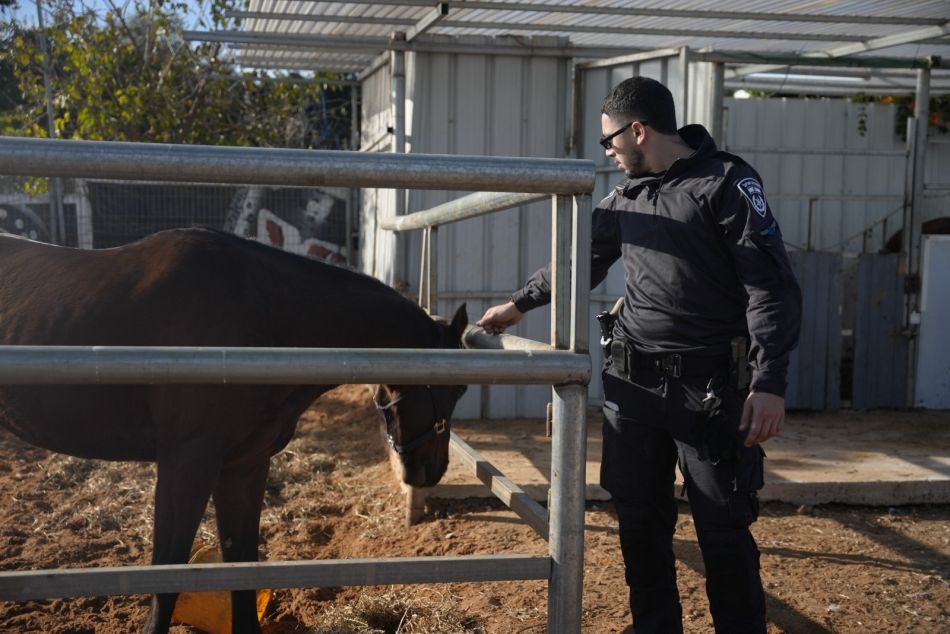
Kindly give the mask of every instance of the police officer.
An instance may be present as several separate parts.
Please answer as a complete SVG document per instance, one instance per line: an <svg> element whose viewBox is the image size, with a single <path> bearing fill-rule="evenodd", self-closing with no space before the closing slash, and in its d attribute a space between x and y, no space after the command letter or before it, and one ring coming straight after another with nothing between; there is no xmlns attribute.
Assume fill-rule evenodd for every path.
<svg viewBox="0 0 950 634"><path fill-rule="evenodd" d="M627 177L595 208L592 218L592 287L603 281L612 262L623 259L626 294L605 341L603 454L600 484L611 494L618 515L621 546L635 632L682 633L682 617L672 547L677 511L674 493L675 464L679 462L705 565L707 594L717 633L766 632L765 601L759 573L759 552L749 528L758 516L757 492L763 484L762 443L782 431L788 358L798 339L802 297L757 172L739 157L719 150L704 127L691 124L677 131L672 94L661 82L638 76L617 85L603 103L601 146ZM505 303L490 308L477 324L494 334L518 323L526 311L550 302L550 268L545 266Z"/></svg>

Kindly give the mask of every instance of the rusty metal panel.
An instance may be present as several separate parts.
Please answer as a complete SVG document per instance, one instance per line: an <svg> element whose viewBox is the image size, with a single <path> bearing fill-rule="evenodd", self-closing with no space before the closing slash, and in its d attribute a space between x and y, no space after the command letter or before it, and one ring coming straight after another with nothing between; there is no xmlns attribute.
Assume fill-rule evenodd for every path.
<svg viewBox="0 0 950 634"><path fill-rule="evenodd" d="M790 360L786 404L788 408L805 409L835 409L840 407L840 391L841 341L840 280L841 258L840 254L815 252L792 252L790 256L793 269L803 292L803 310L800 341Z"/></svg>
<svg viewBox="0 0 950 634"><path fill-rule="evenodd" d="M852 408L859 409L882 407L906 407L907 351L907 340L901 333L902 323L904 275L899 272L899 254L864 254L858 262L857 303L855 313L854 344L854 364L852 394Z"/></svg>

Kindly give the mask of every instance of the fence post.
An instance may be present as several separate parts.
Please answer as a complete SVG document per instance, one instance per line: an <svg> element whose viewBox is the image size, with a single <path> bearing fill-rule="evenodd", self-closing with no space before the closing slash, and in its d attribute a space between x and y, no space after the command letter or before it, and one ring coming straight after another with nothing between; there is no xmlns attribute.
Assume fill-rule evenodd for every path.
<svg viewBox="0 0 950 634"><path fill-rule="evenodd" d="M558 349L566 349L570 348L571 302L570 284L571 280L571 262L570 258L572 248L571 231L573 202L570 196L559 195L552 198L552 209L551 304L551 345Z"/></svg>
<svg viewBox="0 0 950 634"><path fill-rule="evenodd" d="M552 634L580 633L583 592L583 560L585 499L587 386L583 384L565 384L553 387L553 437L552 441L549 552L552 559L552 567L548 595L548 628Z"/></svg>
<svg viewBox="0 0 950 634"><path fill-rule="evenodd" d="M572 262L571 273L571 308L570 349L579 354L589 353L590 321L590 274L591 212L591 195L576 195L573 199L571 255Z"/></svg>
<svg viewBox="0 0 950 634"><path fill-rule="evenodd" d="M551 633L575 633L581 631L584 565L583 561L586 490L587 384L564 384L553 387L549 551L553 562L548 597L548 626ZM590 272L591 200L589 195L578 195L572 199L566 196L557 196L553 203L552 289L563 294L560 299L553 299L552 342L556 347L567 347L579 354L588 354ZM569 274L570 291L566 288Z"/></svg>

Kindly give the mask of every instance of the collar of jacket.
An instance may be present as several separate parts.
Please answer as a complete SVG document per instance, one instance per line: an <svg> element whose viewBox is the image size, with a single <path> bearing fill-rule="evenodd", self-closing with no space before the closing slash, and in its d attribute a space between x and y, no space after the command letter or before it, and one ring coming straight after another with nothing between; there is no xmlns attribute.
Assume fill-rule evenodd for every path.
<svg viewBox="0 0 950 634"><path fill-rule="evenodd" d="M653 185L657 185L668 175L674 174L697 162L705 159L718 151L717 145L704 126L697 124L691 124L678 129L678 135L695 151L689 156L675 161L666 172L649 174L639 177L626 179L617 186L624 196L630 198L635 198L643 188Z"/></svg>

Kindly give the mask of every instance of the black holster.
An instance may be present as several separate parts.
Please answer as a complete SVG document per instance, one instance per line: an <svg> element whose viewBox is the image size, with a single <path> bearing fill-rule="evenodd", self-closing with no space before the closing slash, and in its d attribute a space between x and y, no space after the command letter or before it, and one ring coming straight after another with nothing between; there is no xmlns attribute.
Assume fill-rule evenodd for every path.
<svg viewBox="0 0 950 634"><path fill-rule="evenodd" d="M748 342L745 336L732 339L730 347L730 382L737 390L741 392L748 388L751 380L748 357L747 352Z"/></svg>

